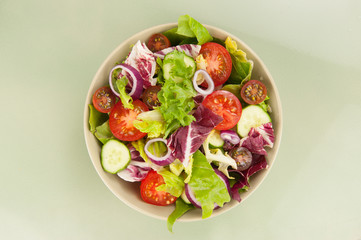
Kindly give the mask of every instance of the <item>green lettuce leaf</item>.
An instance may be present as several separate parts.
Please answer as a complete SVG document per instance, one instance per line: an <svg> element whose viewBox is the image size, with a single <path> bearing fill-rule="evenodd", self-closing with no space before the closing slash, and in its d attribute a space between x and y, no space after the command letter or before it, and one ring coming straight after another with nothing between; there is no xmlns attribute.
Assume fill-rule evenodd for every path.
<svg viewBox="0 0 361 240"><path fill-rule="evenodd" d="M158 84L164 85L164 80L165 82L164 78L163 69L163 64L162 60L158 57L156 60L157 65L156 66L157 83Z"/></svg>
<svg viewBox="0 0 361 240"><path fill-rule="evenodd" d="M215 202L221 207L223 207L223 204L230 201L231 199L226 186L222 180L218 176L214 171L212 167L203 154L198 150L193 156L193 161L192 176L188 184L191 188L194 193L197 200L201 203L202 211L202 218L206 218L210 217L213 211Z"/></svg>
<svg viewBox="0 0 361 240"><path fill-rule="evenodd" d="M265 100L258 104L265 112L269 112L270 108L268 103L265 102L270 99L268 95L267 95L265 99Z"/></svg>
<svg viewBox="0 0 361 240"><path fill-rule="evenodd" d="M186 126L196 119L188 113L195 107L195 104L193 98L196 94L192 84L191 80L185 80L179 83L173 82L175 81L167 80L162 88L158 93L158 98L161 104L161 106L157 109L159 109L163 117L166 124L165 138L172 132L181 126Z"/></svg>
<svg viewBox="0 0 361 240"><path fill-rule="evenodd" d="M194 19L188 15L183 15L178 18L178 28L176 32L177 34L185 36L190 38L195 37L197 38L199 46L207 42L209 42L213 40L212 36L210 35L208 31L204 26Z"/></svg>
<svg viewBox="0 0 361 240"><path fill-rule="evenodd" d="M107 121L109 117L108 114L99 112L95 108L92 104L87 105L89 106L89 130L94 134L96 130L96 127L100 126L102 124L106 121Z"/></svg>
<svg viewBox="0 0 361 240"><path fill-rule="evenodd" d="M195 72L195 62L193 65L186 62L185 60L190 61L195 61L193 59L189 57L183 52L177 51L179 50L175 50L172 52L167 54L164 59L163 64L164 67L169 69L169 71L166 71L163 76L166 80L171 80L177 82L181 82L185 80L190 79L192 78Z"/></svg>
<svg viewBox="0 0 361 240"><path fill-rule="evenodd" d="M229 37L226 38L225 44L226 48L230 54L232 59L232 71L230 76L226 83L227 84L243 84L243 82L249 80L251 77L251 75L253 67L253 61L247 59L246 54L246 53L241 50L237 48L237 43L234 41Z"/></svg>
<svg viewBox="0 0 361 240"><path fill-rule="evenodd" d="M186 204L181 198L179 198L176 200L176 204L175 209L169 216L167 220L167 226L169 231L172 232L175 221L187 212L195 208L194 206L190 204Z"/></svg>
<svg viewBox="0 0 361 240"><path fill-rule="evenodd" d="M101 125L97 127L96 126L96 130L94 134L97 138L100 141L104 144L108 141L115 138L110 129L109 125L109 121L106 121Z"/></svg>
<svg viewBox="0 0 361 240"><path fill-rule="evenodd" d="M180 177L169 171L165 169L163 169L157 172L161 175L162 175L165 183L161 185L156 188L157 191L165 191L176 197L180 197L184 189L184 183L183 178Z"/></svg>
<svg viewBox="0 0 361 240"><path fill-rule="evenodd" d="M142 132L147 133L149 138L155 138L159 137L164 134L166 129L165 126L165 122L163 117L161 113L158 109L155 109L155 110L144 112L138 115L136 120L133 121L133 125L139 130Z"/></svg>
<svg viewBox="0 0 361 240"><path fill-rule="evenodd" d="M133 103L132 105L133 99L127 93L125 88L128 83L128 80L126 76L124 76L121 78L116 80L116 85L118 92L120 95L120 99L123 104L124 108L132 109L134 108Z"/></svg>
<svg viewBox="0 0 361 240"><path fill-rule="evenodd" d="M181 35L177 33L178 27L176 27L171 29L170 29L162 33L164 35L168 38L171 43L172 46L180 45L181 42L186 41L191 38Z"/></svg>
<svg viewBox="0 0 361 240"><path fill-rule="evenodd" d="M151 163L151 162L146 154L144 150L145 145L145 141L144 138L142 138L136 141L132 141L131 143L134 148L139 152L141 157L142 157L145 162Z"/></svg>

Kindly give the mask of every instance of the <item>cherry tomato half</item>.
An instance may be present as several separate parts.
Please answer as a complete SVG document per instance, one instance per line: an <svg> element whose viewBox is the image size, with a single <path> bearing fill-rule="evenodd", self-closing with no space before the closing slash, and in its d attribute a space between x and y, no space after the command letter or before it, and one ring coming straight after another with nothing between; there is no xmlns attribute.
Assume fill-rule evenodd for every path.
<svg viewBox="0 0 361 240"><path fill-rule="evenodd" d="M236 162L237 166L237 170L242 171L247 169L251 166L252 162L252 155L250 151L247 148L238 146L240 147L233 148L229 153L229 154Z"/></svg>
<svg viewBox="0 0 361 240"><path fill-rule="evenodd" d="M222 117L223 117L223 121L214 128L217 130L227 130L235 126L238 122L241 116L242 112L242 108L241 104L239 100L235 95L230 92L223 90L217 90L205 98L202 103L203 105Z"/></svg>
<svg viewBox="0 0 361 240"><path fill-rule="evenodd" d="M143 137L147 134L142 132L134 127L133 122L139 114L148 110L147 106L139 100L133 101L134 109L128 109L124 107L120 100L114 107L109 116L109 126L111 131L115 137L121 140L126 141L134 141Z"/></svg>
<svg viewBox="0 0 361 240"><path fill-rule="evenodd" d="M267 91L266 86L261 82L257 80L250 80L242 87L241 92L241 96L244 101L249 104L258 104L264 101L265 97L266 99Z"/></svg>
<svg viewBox="0 0 361 240"><path fill-rule="evenodd" d="M164 206L169 205L175 202L177 198L169 193L164 191L160 191L156 190L157 187L163 184L164 184L164 180L162 176L152 169L151 171L149 171L147 175L141 182L140 190L142 199L146 202L150 204L161 206Z"/></svg>
<svg viewBox="0 0 361 240"><path fill-rule="evenodd" d="M226 82L230 75L232 70L232 60L229 52L221 45L213 42L209 42L202 45L200 52L203 56L207 63L206 71L210 74L211 77L214 82L215 86L219 86ZM201 86L207 87L206 81Z"/></svg>
<svg viewBox="0 0 361 240"><path fill-rule="evenodd" d="M162 50L171 46L171 44L168 38L162 34L158 33L153 35L152 35L149 40L147 44L148 49L152 51L152 52L156 52Z"/></svg>
<svg viewBox="0 0 361 240"><path fill-rule="evenodd" d="M95 108L95 109L99 111L99 112L106 113L110 112L113 108L116 102L116 97L112 91L109 87L101 87L93 94L92 101Z"/></svg>
<svg viewBox="0 0 361 240"><path fill-rule="evenodd" d="M144 91L141 97L141 98L145 104L146 104L149 109L153 109L155 107L160 106L160 103L157 95L161 88L160 86L150 86Z"/></svg>

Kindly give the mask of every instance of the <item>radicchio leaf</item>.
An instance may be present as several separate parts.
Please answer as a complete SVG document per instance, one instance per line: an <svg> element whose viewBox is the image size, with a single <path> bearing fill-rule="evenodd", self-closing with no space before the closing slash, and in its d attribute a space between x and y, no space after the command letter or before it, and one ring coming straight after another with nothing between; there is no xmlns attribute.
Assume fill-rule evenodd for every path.
<svg viewBox="0 0 361 240"><path fill-rule="evenodd" d="M263 155L267 155L267 151L263 148L266 146L273 148L274 138L274 132L272 127L272 123L266 123L256 128L252 128L249 133L247 137L241 139L240 146L244 147L248 149L253 153Z"/></svg>
<svg viewBox="0 0 361 240"><path fill-rule="evenodd" d="M172 134L168 140L168 146L172 152L173 157L178 159L182 162L185 167L187 167L191 156L194 153L198 150L208 135L213 129L217 125L224 119L207 108L201 103L196 110L193 115L196 119L189 125L184 127L180 127L177 131Z"/></svg>
<svg viewBox="0 0 361 240"><path fill-rule="evenodd" d="M147 163L143 161L131 160L129 164L126 169L123 170L118 172L117 175L124 180L130 182L137 182L142 180L146 177L148 173L151 169Z"/></svg>
<svg viewBox="0 0 361 240"><path fill-rule="evenodd" d="M175 50L178 50L179 52L183 52L187 55L191 57L196 58L199 54L201 47L200 45L192 44L183 44L185 45L180 45L167 48L162 50L155 53L154 54L154 55L157 59L158 56L160 59L164 59L165 55Z"/></svg>
<svg viewBox="0 0 361 240"><path fill-rule="evenodd" d="M241 200L239 193L239 190L246 186L250 187L249 186L249 177L256 173L257 172L268 167L268 164L264 155L254 154L252 154L252 165L247 169L243 171L231 170L229 171L232 172L236 172L240 175L240 179L232 186L231 191L232 198L240 202Z"/></svg>
<svg viewBox="0 0 361 240"><path fill-rule="evenodd" d="M156 85L156 79L152 79L155 73L156 67L156 61L153 54L147 47L145 44L138 41L133 47L128 57L125 61L125 63L137 69L144 80L144 84L145 88Z"/></svg>

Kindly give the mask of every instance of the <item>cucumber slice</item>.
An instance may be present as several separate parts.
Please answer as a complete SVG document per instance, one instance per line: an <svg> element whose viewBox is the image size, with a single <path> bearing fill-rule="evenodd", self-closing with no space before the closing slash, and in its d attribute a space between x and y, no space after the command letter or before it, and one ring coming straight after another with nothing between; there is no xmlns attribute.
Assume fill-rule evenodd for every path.
<svg viewBox="0 0 361 240"><path fill-rule="evenodd" d="M209 138L209 142L210 148L219 148L223 147L224 144L224 140L220 137L220 132L221 131L215 130L211 132Z"/></svg>
<svg viewBox="0 0 361 240"><path fill-rule="evenodd" d="M242 114L240 119L238 123L237 124L237 133L242 137L246 137L251 129L251 128L256 127L258 127L266 123L271 122L271 119L267 112L264 111L260 106L256 105L250 105L248 106L242 110Z"/></svg>
<svg viewBox="0 0 361 240"><path fill-rule="evenodd" d="M121 170L125 169L129 163L131 159L130 151L129 150L126 146L126 145L117 140L113 139L104 144L101 151L101 162L102 166L105 171L110 173L115 174Z"/></svg>

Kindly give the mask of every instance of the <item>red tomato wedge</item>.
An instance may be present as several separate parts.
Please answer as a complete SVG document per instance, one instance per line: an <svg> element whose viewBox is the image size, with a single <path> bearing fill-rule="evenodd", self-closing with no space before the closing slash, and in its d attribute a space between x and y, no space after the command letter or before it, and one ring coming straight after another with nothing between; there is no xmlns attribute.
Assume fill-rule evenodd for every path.
<svg viewBox="0 0 361 240"><path fill-rule="evenodd" d="M203 44L201 48L200 53L206 61L207 65L206 70L210 75L214 82L215 86L219 86L225 83L228 79L231 73L232 69L232 60L230 55L228 51L222 45L211 42ZM207 85L205 81L202 86L206 87Z"/></svg>
<svg viewBox="0 0 361 240"><path fill-rule="evenodd" d="M241 104L239 100L235 95L230 92L223 90L217 90L205 98L202 103L203 105L222 117L223 117L223 121L214 128L217 130L227 130L233 127L237 124L240 119L242 112L242 108Z"/></svg>
<svg viewBox="0 0 361 240"><path fill-rule="evenodd" d="M115 137L121 140L126 141L134 141L144 137L147 133L140 132L139 130L134 127L133 122L139 114L148 110L147 106L139 100L133 101L134 109L128 109L124 107L120 100L114 107L109 116L109 126L111 131Z"/></svg>
<svg viewBox="0 0 361 240"><path fill-rule="evenodd" d="M147 175L141 182L140 190L142 199L146 202L150 204L161 206L164 206L169 205L175 202L177 198L169 193L164 191L160 191L156 190L157 187L163 184L164 184L164 180L162 176L152 169Z"/></svg>
<svg viewBox="0 0 361 240"><path fill-rule="evenodd" d="M147 44L148 49L153 52L161 51L162 50L171 46L171 44L168 38L162 34L158 33L151 36Z"/></svg>
<svg viewBox="0 0 361 240"><path fill-rule="evenodd" d="M98 89L97 89L95 93L93 94L92 101L93 105L98 112L106 113L110 112L113 108L116 102L116 97L112 91L109 87L102 87Z"/></svg>

